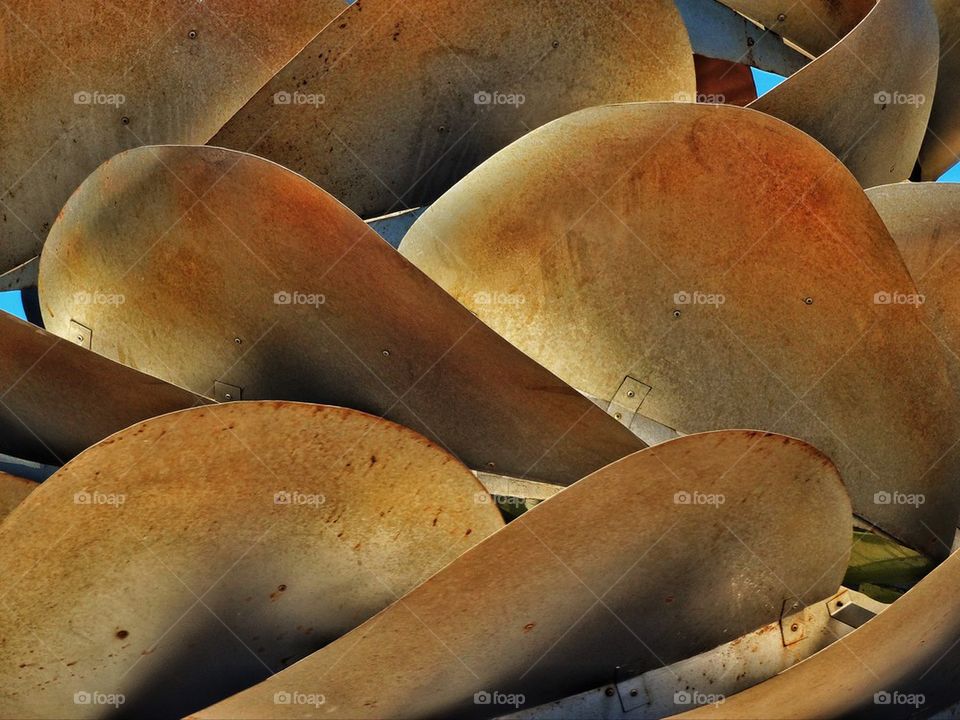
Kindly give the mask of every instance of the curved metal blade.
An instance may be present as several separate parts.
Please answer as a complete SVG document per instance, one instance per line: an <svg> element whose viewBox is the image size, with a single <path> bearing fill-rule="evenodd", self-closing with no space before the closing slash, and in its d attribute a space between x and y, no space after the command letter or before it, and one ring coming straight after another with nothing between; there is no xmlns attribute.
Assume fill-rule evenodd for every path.
<svg viewBox="0 0 960 720"><path fill-rule="evenodd" d="M0 165L0 275L39 254L48 230L72 191L101 163L123 149L150 143L204 143L271 77L345 6L340 0L273 0L268 3L251 3L247 0L179 1L145 4L139 0L112 0L108 4L83 0L69 3L29 2L0 5L4 61L0 65L0 135L3 139L3 161ZM18 276L17 280L19 288L30 279Z"/></svg>
<svg viewBox="0 0 960 720"><path fill-rule="evenodd" d="M851 31L867 14L874 6L877 0L803 0L799 2L792 0L719 0L724 4L761 24L768 29L792 41L815 56L825 53Z"/></svg>
<svg viewBox="0 0 960 720"><path fill-rule="evenodd" d="M960 161L960 5L954 0L930 0L938 18L940 31L940 58L936 94L933 100L932 111L926 136L920 152L919 161L923 180L935 180Z"/></svg>
<svg viewBox="0 0 960 720"><path fill-rule="evenodd" d="M208 399L100 356L77 345L76 337L65 340L0 311L0 451L22 458L60 464L109 435L142 420L173 411L209 403Z"/></svg>
<svg viewBox="0 0 960 720"><path fill-rule="evenodd" d="M775 717L784 719L868 717L877 718L931 717L934 712L960 700L960 607L957 590L960 579L960 555L954 554L917 585L883 612L821 652L757 686L726 699L722 705L703 707L674 717L686 720L731 719Z"/></svg>
<svg viewBox="0 0 960 720"><path fill-rule="evenodd" d="M880 0L863 21L833 48L754 102L750 107L782 119L811 135L843 161L865 188L905 180L912 174L928 123L937 82L938 36L936 17L927 2L904 2L900 0Z"/></svg>
<svg viewBox="0 0 960 720"><path fill-rule="evenodd" d="M691 47L683 21L672 0L544 0L534 3L499 0L465 3L460 0L410 0L354 4L310 43L222 128L209 144L260 154L306 176L366 219L430 202L490 155L536 127L575 110L607 102L672 99L678 93L694 96L696 89Z"/></svg>
<svg viewBox="0 0 960 720"><path fill-rule="evenodd" d="M277 694L323 693L323 713L338 718L491 716L589 689L609 680L621 664L640 672L685 658L779 619L785 602L813 603L836 592L850 549L849 502L835 467L807 444L784 437L746 431L729 431L685 437L639 452L598 471L539 505L461 557L379 615L321 651L263 683L194 716L201 719L303 716L300 708L274 704ZM508 565L525 568L522 574L504 575L498 570ZM507 705L486 703L487 698L518 698Z"/></svg>
<svg viewBox="0 0 960 720"><path fill-rule="evenodd" d="M73 322L90 329L94 351L218 399L284 399L334 403L382 415L413 428L444 445L475 469L565 485L645 445L600 409L503 340L415 268L339 202L302 177L262 158L217 148L168 146L131 149L102 166L76 191L53 230L41 261L40 286L45 323L51 331L68 337Z"/></svg>
<svg viewBox="0 0 960 720"><path fill-rule="evenodd" d="M845 168L810 137L770 116L730 106L646 103L589 109L541 128L489 160L428 209L404 238L400 251L501 335L576 388L683 433L731 427L756 427L804 438L836 461L849 487L857 514L920 551L942 558L952 542L960 503L956 441L960 434L960 413L942 350L909 301L917 292L890 236L864 194ZM522 306L488 301L500 297L524 297Z"/></svg>
<svg viewBox="0 0 960 720"><path fill-rule="evenodd" d="M82 454L42 485L0 527L0 565L5 582L0 628L4 642L0 668L0 703L5 715L26 718L102 717L104 702L82 703L84 695L123 696L122 711L127 717L178 717L257 682L350 630L504 525L499 511L467 468L414 432L378 418L342 408L263 401L213 406L166 415L124 430Z"/></svg>
<svg viewBox="0 0 960 720"><path fill-rule="evenodd" d="M868 196L880 215L897 245L910 273L924 297L926 307L932 316L932 328L954 358L960 350L960 238L960 185L949 183L905 183L874 188L867 191Z"/></svg>
<svg viewBox="0 0 960 720"><path fill-rule="evenodd" d="M38 483L0 471L0 522L11 513L32 491L38 487Z"/></svg>

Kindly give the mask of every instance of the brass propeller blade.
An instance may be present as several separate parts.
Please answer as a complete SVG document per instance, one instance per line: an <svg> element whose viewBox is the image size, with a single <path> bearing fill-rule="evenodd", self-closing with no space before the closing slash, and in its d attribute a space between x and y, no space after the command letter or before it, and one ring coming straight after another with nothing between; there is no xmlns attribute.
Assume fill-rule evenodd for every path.
<svg viewBox="0 0 960 720"><path fill-rule="evenodd" d="M4 579L4 611L0 616L0 705L6 718L87 718L113 711L102 702L83 703L84 695L123 696L122 713L128 717L178 717L259 681L349 631L504 525L498 510L466 467L416 433L384 420L342 408L278 402L220 404L174 413L126 429L81 454L38 488L0 527L0 574Z"/></svg>
<svg viewBox="0 0 960 720"><path fill-rule="evenodd" d="M960 504L956 440L960 435L960 412L942 350L913 305L883 302L890 296L915 297L917 291L893 242L864 193L840 162L809 137L773 117L730 106L643 103L589 109L540 128L487 161L426 211L403 239L400 251L501 335L583 393L620 404L681 433L752 426L800 437L824 451L841 469L858 515L915 548L942 558L952 542ZM491 302L490 298L524 297L523 304Z"/></svg>
<svg viewBox="0 0 960 720"><path fill-rule="evenodd" d="M673 717L685 720L744 720L776 717L785 720L806 720L810 718L924 718L960 700L960 600L956 591L960 582L960 555L954 554L912 589L881 613L854 631L808 659L760 684L726 699L719 706L707 706Z"/></svg>
<svg viewBox="0 0 960 720"><path fill-rule="evenodd" d="M940 33L940 57L936 94L933 100L932 113L924 142L920 152L919 163L923 180L936 180L960 161L960 4L953 0L930 0L938 18Z"/></svg>
<svg viewBox="0 0 960 720"><path fill-rule="evenodd" d="M193 716L199 720L320 716L343 718L484 717L508 713L515 707L475 703L475 694L520 695L528 706L598 686L626 664L636 672L670 663L725 642L779 618L785 601L816 602L836 592L850 549L850 505L836 469L823 455L804 443L781 436L745 431L728 431L684 437L629 456L589 476L532 509L464 555L397 602L338 641L257 686ZM276 700L313 694L324 696L319 710ZM508 566L524 568L522 573L503 574Z"/></svg>
<svg viewBox="0 0 960 720"><path fill-rule="evenodd" d="M261 158L216 147L144 147L120 154L93 173L74 194L52 232L41 260L40 288L45 324L53 333L69 336L72 321L90 329L93 350L201 393L227 399L283 399L333 403L383 415L433 438L475 469L566 485L645 444L581 395L500 338L394 250L338 201L299 175Z"/></svg>
<svg viewBox="0 0 960 720"><path fill-rule="evenodd" d="M76 337L64 339L0 311L0 452L36 461L60 464L109 435L142 420L176 410L210 403L208 399L100 356L76 344Z"/></svg>
<svg viewBox="0 0 960 720"><path fill-rule="evenodd" d="M479 163L531 129L583 107L610 102L672 99L678 92L693 96L696 89L691 47L683 21L672 0L543 0L534 3L498 0L465 3L460 0L409 0L355 3L324 30L217 133L210 144L258 154L305 175L366 219L430 202Z"/></svg>
<svg viewBox="0 0 960 720"><path fill-rule="evenodd" d="M8 515L38 486L36 482L0 471L0 522Z"/></svg>
<svg viewBox="0 0 960 720"><path fill-rule="evenodd" d="M869 189L867 193L896 243L910 273L924 297L924 304L931 314L931 328L942 341L950 356L956 357L960 350L960 247L960 185L949 183L903 183Z"/></svg>
<svg viewBox="0 0 960 720"><path fill-rule="evenodd" d="M252 3L247 0L184 0L145 4L141 0L79 1L65 3L36 0L0 5L4 60L0 65L0 135L4 144L0 175L0 275L38 255L48 231L72 191L98 165L124 149L150 143L204 143L344 6L340 0L273 0L267 3ZM28 278L14 277L10 281L29 283Z"/></svg>
<svg viewBox="0 0 960 720"><path fill-rule="evenodd" d="M875 5L875 0L719 0L724 4L751 18L768 29L790 40L816 57L827 51L851 31Z"/></svg>
<svg viewBox="0 0 960 720"><path fill-rule="evenodd" d="M843 161L865 188L905 180L911 176L926 132L937 82L938 36L936 17L928 3L899 0L880 0L863 21L834 47L754 102L750 107L787 121L815 138Z"/></svg>

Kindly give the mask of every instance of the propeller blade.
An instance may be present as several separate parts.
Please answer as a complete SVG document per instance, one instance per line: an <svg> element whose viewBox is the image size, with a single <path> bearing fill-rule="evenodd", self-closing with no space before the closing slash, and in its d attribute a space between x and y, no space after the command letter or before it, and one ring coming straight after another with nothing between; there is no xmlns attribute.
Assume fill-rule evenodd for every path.
<svg viewBox="0 0 960 720"><path fill-rule="evenodd" d="M917 291L893 242L864 193L840 162L805 134L769 116L730 106L643 103L596 108L576 113L536 131L490 159L428 208L400 244L402 253L502 336L584 394L629 406L642 417L682 433L751 426L805 439L836 461L848 485L857 515L931 557L944 558L953 539L960 503L956 441L960 434L960 414L942 350L912 305L883 302L894 294L916 297ZM524 297L523 305L486 302L490 297Z"/></svg>
<svg viewBox="0 0 960 720"><path fill-rule="evenodd" d="M0 170L0 275L38 255L51 224L72 192L99 164L126 148L152 143L205 143L270 78L345 6L340 0L272 0L268 3L251 3L247 0L186 1L143 4L142 0L111 0L107 3L85 0L67 3L35 2L3 3L0 13L5 61L0 66L0 125L4 155ZM23 288L29 277L14 278Z"/></svg>
<svg viewBox="0 0 960 720"><path fill-rule="evenodd" d="M319 692L325 701L318 714L340 718L429 717L491 717L517 708L484 702L488 695L513 697L531 706L599 685L626 663L637 672L683 659L779 619L785 601L816 602L836 592L850 551L850 504L834 465L812 447L790 438L748 431L729 431L685 437L636 453L591 475L540 504L468 552L380 614L317 653L260 684L195 715L196 720L304 717L304 707L277 699ZM498 570L507 566L524 567L524 572L506 576Z"/></svg>
<svg viewBox="0 0 960 720"><path fill-rule="evenodd" d="M720 0L724 4L761 24L769 30L790 40L816 57L826 52L855 28L874 6L877 0L805 0L799 2L793 0Z"/></svg>
<svg viewBox="0 0 960 720"><path fill-rule="evenodd" d="M38 486L36 482L0 471L0 522L5 518Z"/></svg>
<svg viewBox="0 0 960 720"><path fill-rule="evenodd" d="M41 462L61 464L88 447L117 431L148 418L197 405L209 404L208 399L105 358L77 345L77 337L63 339L0 311L0 452Z"/></svg>
<svg viewBox="0 0 960 720"><path fill-rule="evenodd" d="M940 51L939 72L937 78L936 94L933 100L932 112L923 145L920 152L919 162L922 180L936 180L960 161L960 5L954 0L930 0L938 18L940 33Z"/></svg>
<svg viewBox="0 0 960 720"><path fill-rule="evenodd" d="M101 718L106 704L82 702L94 694L122 698L122 713L129 717L179 717L259 681L349 631L501 527L504 520L472 473L447 453L410 430L375 417L337 407L278 402L223 404L169 414L126 429L81 454L31 494L0 526L0 566L4 580L4 611L0 616L0 706L9 718Z"/></svg>
<svg viewBox="0 0 960 720"><path fill-rule="evenodd" d="M68 337L72 322L90 329L93 350L200 393L222 399L285 399L339 404L384 416L427 435L475 469L565 485L645 445L595 405L503 340L421 273L338 201L299 175L258 157L218 148L166 146L129 150L100 167L74 194L52 231L40 268L41 303L47 328Z"/></svg>
<svg viewBox="0 0 960 720"><path fill-rule="evenodd" d="M814 137L844 162L865 188L905 180L912 175L927 127L937 82L938 36L936 17L927 2L904 2L900 0L881 0L859 25L831 49L753 103L750 107L786 121Z"/></svg>
<svg viewBox="0 0 960 720"><path fill-rule="evenodd" d="M261 155L308 177L366 219L430 202L490 155L536 127L580 108L611 102L671 99L678 93L694 96L696 89L691 47L684 24L673 0L544 0L534 3L505 0L465 3L460 0L407 0L403 2L358 3L350 7L313 40L221 129L209 144Z"/></svg>

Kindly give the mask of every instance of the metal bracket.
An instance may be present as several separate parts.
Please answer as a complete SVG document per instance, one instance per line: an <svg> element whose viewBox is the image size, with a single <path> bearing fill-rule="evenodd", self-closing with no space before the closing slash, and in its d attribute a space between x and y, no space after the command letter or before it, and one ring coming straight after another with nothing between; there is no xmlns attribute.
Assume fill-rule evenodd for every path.
<svg viewBox="0 0 960 720"><path fill-rule="evenodd" d="M619 700L624 713L628 713L638 708L650 705L651 701L645 682L644 675L638 675L622 681L617 681L615 685ZM617 674L620 673L621 668L617 668Z"/></svg>
<svg viewBox="0 0 960 720"><path fill-rule="evenodd" d="M629 428L643 401L653 388L629 376L626 376L607 408L607 412L625 426Z"/></svg>
<svg viewBox="0 0 960 720"><path fill-rule="evenodd" d="M92 329L85 326L74 320L70 320L69 327L70 337L73 342L87 349L92 349Z"/></svg>
<svg viewBox="0 0 960 720"><path fill-rule="evenodd" d="M788 647L797 643L804 639L806 626L810 619L810 611L797 599L792 600L785 600L780 619L780 626L783 646Z"/></svg>
<svg viewBox="0 0 960 720"><path fill-rule="evenodd" d="M232 385L219 381L215 381L214 386L214 398L218 403L236 401L242 400L243 389L241 387Z"/></svg>
<svg viewBox="0 0 960 720"><path fill-rule="evenodd" d="M827 608L832 618L853 628L858 628L884 610L887 606L879 601L873 600L864 594L845 588L827 602Z"/></svg>

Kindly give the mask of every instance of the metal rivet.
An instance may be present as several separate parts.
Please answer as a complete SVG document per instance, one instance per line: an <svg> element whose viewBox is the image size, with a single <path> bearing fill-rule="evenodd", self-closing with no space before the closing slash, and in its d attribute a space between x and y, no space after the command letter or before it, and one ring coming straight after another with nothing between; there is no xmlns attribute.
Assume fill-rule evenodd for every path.
<svg viewBox="0 0 960 720"><path fill-rule="evenodd" d="M786 19L786 15L782 13L778 15L778 21L780 22L784 22Z"/></svg>
<svg viewBox="0 0 960 720"><path fill-rule="evenodd" d="M631 398L635 396L635 391L631 390L630 389L627 393L627 396Z"/></svg>
<svg viewBox="0 0 960 720"><path fill-rule="evenodd" d="M192 30L188 32L188 38L192 40L196 39L198 34L196 30Z"/></svg>
<svg viewBox="0 0 960 720"><path fill-rule="evenodd" d="M77 342L82 344L84 342L84 338L82 335L78 335L77 338Z"/></svg>
<svg viewBox="0 0 960 720"><path fill-rule="evenodd" d="M678 309L673 311L673 317L675 318L679 318L681 315L681 311Z"/></svg>
<svg viewBox="0 0 960 720"><path fill-rule="evenodd" d="M631 697L636 697L638 694L638 690L634 689L632 689L629 694L630 694Z"/></svg>
<svg viewBox="0 0 960 720"><path fill-rule="evenodd" d="M226 398L224 399L228 401L232 400L232 394L228 393L226 393L224 397Z"/></svg>
<svg viewBox="0 0 960 720"><path fill-rule="evenodd" d="M495 462L491 462L493 461L487 463L487 467L492 468L493 468L496 466Z"/></svg>
<svg viewBox="0 0 960 720"><path fill-rule="evenodd" d="M131 122L130 121L129 117L125 116L124 115L121 119L122 124L127 125Z"/></svg>
<svg viewBox="0 0 960 720"><path fill-rule="evenodd" d="M552 47L555 49L556 49L560 46L560 42L558 40L554 40L552 43Z"/></svg>
<svg viewBox="0 0 960 720"><path fill-rule="evenodd" d="M748 37L747 39L747 43L748 47L752 47L755 45L755 41L753 37Z"/></svg>
<svg viewBox="0 0 960 720"><path fill-rule="evenodd" d="M841 601L837 601L836 604L837 607L843 607L843 602Z"/></svg>
<svg viewBox="0 0 960 720"><path fill-rule="evenodd" d="M796 632L800 629L798 623L794 623L792 624L791 624L790 628L792 632Z"/></svg>
<svg viewBox="0 0 960 720"><path fill-rule="evenodd" d="M605 689L605 695L608 697L612 697L614 694L614 689L610 687L609 687Z"/></svg>
<svg viewBox="0 0 960 720"><path fill-rule="evenodd" d="M807 305L812 305L814 301L812 297L806 297L803 302Z"/></svg>
<svg viewBox="0 0 960 720"><path fill-rule="evenodd" d="M622 419L622 413L618 412L614 414L614 417L618 420Z"/></svg>
<svg viewBox="0 0 960 720"><path fill-rule="evenodd" d="M390 351L386 349L385 348L382 352L383 356L387 357L390 355Z"/></svg>
<svg viewBox="0 0 960 720"><path fill-rule="evenodd" d="M239 337L235 337L234 340L235 344L240 345L242 344L242 339Z"/></svg>
<svg viewBox="0 0 960 720"><path fill-rule="evenodd" d="M438 131L439 133L443 133L446 132L446 127L442 125L438 127Z"/></svg>

